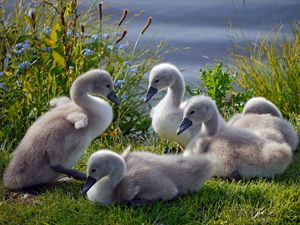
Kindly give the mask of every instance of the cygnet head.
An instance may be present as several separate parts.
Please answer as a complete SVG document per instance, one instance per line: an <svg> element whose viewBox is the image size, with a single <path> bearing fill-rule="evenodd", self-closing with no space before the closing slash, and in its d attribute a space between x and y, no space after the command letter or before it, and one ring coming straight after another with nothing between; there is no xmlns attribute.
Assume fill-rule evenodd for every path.
<svg viewBox="0 0 300 225"><path fill-rule="evenodd" d="M148 90L144 99L145 103L149 101L157 92L164 90L171 86L178 78L176 77L180 77L182 80L182 82L184 82L183 78L181 78L181 74L177 67L171 64L167 63L162 63L152 68L151 72L150 70L149 83Z"/></svg>
<svg viewBox="0 0 300 225"><path fill-rule="evenodd" d="M78 94L78 90L84 91L91 94L98 95L105 97L113 102L118 105L120 105L119 101L115 93L114 88L114 84L111 76L107 71L98 69L94 69L87 72L78 77L74 82L71 89L71 98L74 99L74 97Z"/></svg>
<svg viewBox="0 0 300 225"><path fill-rule="evenodd" d="M115 160L121 157L116 153L109 150L99 150L91 155L88 161L87 166L87 179L85 184L83 188L83 192L85 193L98 181L104 177L110 174L114 171L115 167Z"/></svg>
<svg viewBox="0 0 300 225"><path fill-rule="evenodd" d="M195 96L191 98L190 98L187 103L184 109L183 115L183 119L177 130L177 135L179 135L180 134L193 125L196 125L200 123L209 121L215 114L217 110L216 104L215 103L210 97L204 96Z"/></svg>
<svg viewBox="0 0 300 225"><path fill-rule="evenodd" d="M282 118L282 115L280 111L272 102L268 100L263 97L254 97L247 101L247 102L243 110L243 114L253 113L254 114L270 114L273 116L277 117Z"/></svg>

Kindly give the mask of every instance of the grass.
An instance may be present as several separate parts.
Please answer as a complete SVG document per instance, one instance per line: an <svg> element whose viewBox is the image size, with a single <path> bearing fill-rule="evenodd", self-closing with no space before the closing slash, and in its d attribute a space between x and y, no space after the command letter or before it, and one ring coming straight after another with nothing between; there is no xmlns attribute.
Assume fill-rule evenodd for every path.
<svg viewBox="0 0 300 225"><path fill-rule="evenodd" d="M249 89L253 89L253 94L257 96L264 96L275 104L281 111L286 118L291 118L295 116L299 117L300 106L299 102L300 96L300 32L300 21L295 21L290 28L294 31L290 36L281 28L258 42L253 44L243 52L237 47L238 50L232 52L233 68L239 73L237 81L239 86L245 90Z"/></svg>
<svg viewBox="0 0 300 225"><path fill-rule="evenodd" d="M78 181L62 182L44 188L41 194L24 198L24 194L10 192L4 188L1 182L0 187L0 224L123 224L237 224L296 224L300 222L300 180L299 176L300 166L300 147L298 147L293 163L282 176L270 179L242 180L238 181L215 178L210 180L197 192L181 196L173 201L159 201L153 204L148 204L138 207L134 207L123 204L116 204L110 207L106 207L90 202L81 193L82 183ZM78 169L84 171L87 158L91 153L100 148L107 148L102 142L95 140L77 165ZM132 146L136 150L142 150L160 153L162 146L158 145L154 147ZM121 152L126 143L114 143L111 149Z"/></svg>

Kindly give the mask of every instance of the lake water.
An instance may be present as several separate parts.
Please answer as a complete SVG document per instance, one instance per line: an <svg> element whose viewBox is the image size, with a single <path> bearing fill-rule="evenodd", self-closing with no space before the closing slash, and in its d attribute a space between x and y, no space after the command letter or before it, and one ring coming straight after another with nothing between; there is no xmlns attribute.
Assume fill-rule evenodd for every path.
<svg viewBox="0 0 300 225"><path fill-rule="evenodd" d="M181 68L185 68L185 75L190 76L194 74L207 64L221 60L227 62L232 39L244 46L247 43L256 41L261 35L268 34L272 29L277 27L282 24L287 30L290 22L296 19L300 20L300 0L211 0L207 1L201 0L177 1L171 0L154 0L150 1L132 0L113 0L103 2L105 3L110 2L109 14L120 15L122 10L127 7L131 15L145 9L145 14L134 20L125 27L129 30L128 37L134 39L149 15L153 17L153 22L149 30L142 40L145 41L151 37L151 32L159 30L154 39L158 41L162 39L167 40L170 46L179 48L190 47L190 51L177 51L167 56L166 60L175 64Z"/></svg>
<svg viewBox="0 0 300 225"><path fill-rule="evenodd" d="M153 32L158 31L157 35L154 37L154 41L167 40L170 46L180 48L190 47L189 51L177 51L167 56L165 60L173 63L182 69L185 69L184 75L191 77L206 65L220 60L227 63L229 59L229 49L233 40L244 46L250 42L254 42L263 35L267 34L275 28L283 24L285 29L288 30L290 22L296 19L300 20L300 0L191 0L186 1L166 0L154 0L150 1L134 0L111 0L109 1L104 1L105 6L109 3L110 7L104 9L104 15L112 14L113 18L118 18L126 7L129 11L129 17L137 13L144 9L144 14L123 26L129 31L127 37L133 42L149 16L153 16L153 22L149 30L146 32L141 41L144 42L151 38ZM82 13L93 1L83 0L80 8ZM15 1L9 0L10 6Z"/></svg>

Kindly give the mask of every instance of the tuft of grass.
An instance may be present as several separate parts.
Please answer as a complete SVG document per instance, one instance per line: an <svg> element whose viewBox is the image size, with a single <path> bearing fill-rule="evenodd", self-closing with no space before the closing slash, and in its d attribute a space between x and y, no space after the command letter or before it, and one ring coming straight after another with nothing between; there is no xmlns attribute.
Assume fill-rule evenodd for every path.
<svg viewBox="0 0 300 225"><path fill-rule="evenodd" d="M234 70L238 71L239 75L237 81L240 86L246 90L252 88L255 96L264 96L278 106L284 116L288 118L293 114L299 118L300 106L299 102L300 96L300 22L298 21L292 25L293 35L288 37L282 29L277 30L274 34L267 36L262 40L254 44L253 47L246 49L246 54L243 54L238 51L233 51L232 57Z"/></svg>
<svg viewBox="0 0 300 225"><path fill-rule="evenodd" d="M78 181L66 182L45 187L40 195L24 198L24 194L18 194L10 192L4 188L0 182L0 224L120 224L125 225L130 224L296 224L300 222L300 180L299 176L300 166L300 147L294 157L294 161L283 175L270 179L243 180L238 181L215 178L210 180L198 191L194 193L183 195L173 201L162 201L137 207L133 207L122 203L107 207L89 201L81 194L82 183ZM91 153L101 148L109 148L121 153L130 142L115 143L110 147L96 139L76 167L82 171L86 170L85 163ZM161 146L151 147L144 147L133 144L133 149L149 151L157 153L161 153Z"/></svg>

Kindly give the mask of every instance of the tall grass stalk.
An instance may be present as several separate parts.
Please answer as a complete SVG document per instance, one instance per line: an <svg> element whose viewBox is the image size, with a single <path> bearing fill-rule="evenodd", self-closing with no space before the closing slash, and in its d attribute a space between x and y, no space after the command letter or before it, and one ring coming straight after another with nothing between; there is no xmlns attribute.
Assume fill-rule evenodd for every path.
<svg viewBox="0 0 300 225"><path fill-rule="evenodd" d="M235 51L232 56L234 68L239 74L237 81L240 86L245 89L252 88L255 96L264 96L278 106L282 112L284 116L288 118L293 117L299 117L300 113L300 106L299 102L300 98L300 25L299 21L292 25L293 32L291 36L287 36L286 32L282 28L278 30L273 34L267 36L262 40L254 44L253 47L246 49L247 54L242 54L238 51Z"/></svg>

